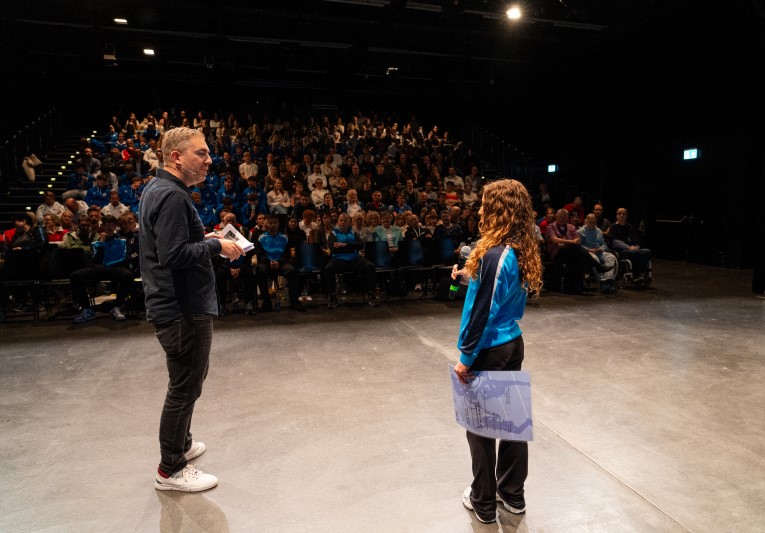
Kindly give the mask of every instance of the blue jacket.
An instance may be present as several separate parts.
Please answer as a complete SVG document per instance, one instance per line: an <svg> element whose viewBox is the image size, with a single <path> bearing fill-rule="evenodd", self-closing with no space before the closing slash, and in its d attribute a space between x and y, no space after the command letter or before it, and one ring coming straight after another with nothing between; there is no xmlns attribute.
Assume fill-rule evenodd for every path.
<svg viewBox="0 0 765 533"><path fill-rule="evenodd" d="M204 226L209 227L213 227L217 222L217 217L214 209L210 206L203 203L200 205L194 204L198 214Z"/></svg>
<svg viewBox="0 0 765 533"><path fill-rule="evenodd" d="M123 185L119 187L119 193L120 201L125 205L131 207L131 209L139 203L140 197L142 191L144 186L140 186L136 191L131 186L127 185Z"/></svg>
<svg viewBox="0 0 765 533"><path fill-rule="evenodd" d="M95 185L87 191L84 202L85 201L89 206L94 204L103 207L109 204L109 200L111 192L111 189L108 185L101 188Z"/></svg>
<svg viewBox="0 0 765 533"><path fill-rule="evenodd" d="M359 255L359 249L354 247L349 251L344 251L348 248L341 247L336 249L332 246L334 242L349 243L354 243L359 244L361 240L358 235L349 228L348 232L343 232L337 227L335 227L329 241L329 246L333 256L331 257L347 261L354 261Z"/></svg>
<svg viewBox="0 0 765 533"><path fill-rule="evenodd" d="M488 251L481 260L478 279L470 279L463 309L459 338L457 346L461 353L460 362L468 367L472 365L481 350L506 344L521 335L521 330L517 323L524 314L527 293L521 285L518 264L515 254L510 246L495 246Z"/></svg>
<svg viewBox="0 0 765 533"><path fill-rule="evenodd" d="M286 235L282 233L278 233L272 236L269 232L265 232L258 238L258 255L259 261L274 261L287 262L289 259L289 255L284 253L287 249L288 239Z"/></svg>
<svg viewBox="0 0 765 533"><path fill-rule="evenodd" d="M68 179L67 190L86 190L90 189L94 182L94 177L88 173L80 175L74 172ZM83 177L86 179L84 186L82 186L82 181Z"/></svg>

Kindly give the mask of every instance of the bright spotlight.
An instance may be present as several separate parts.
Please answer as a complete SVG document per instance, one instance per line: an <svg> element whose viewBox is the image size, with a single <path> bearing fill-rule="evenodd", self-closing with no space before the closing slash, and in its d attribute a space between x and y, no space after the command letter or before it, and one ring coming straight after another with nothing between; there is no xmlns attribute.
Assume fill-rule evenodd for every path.
<svg viewBox="0 0 765 533"><path fill-rule="evenodd" d="M511 6L506 12L507 17L512 20L517 20L521 18L521 12L520 8L516 6Z"/></svg>

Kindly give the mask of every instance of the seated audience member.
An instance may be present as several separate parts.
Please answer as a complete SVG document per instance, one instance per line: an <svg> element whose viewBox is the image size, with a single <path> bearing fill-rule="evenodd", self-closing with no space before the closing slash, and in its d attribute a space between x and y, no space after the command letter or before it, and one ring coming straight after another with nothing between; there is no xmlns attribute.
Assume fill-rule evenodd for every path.
<svg viewBox="0 0 765 533"><path fill-rule="evenodd" d="M258 173L258 164L252 161L251 157L251 153L248 151L244 151L242 155L242 161L239 167L239 172L240 176L247 178L252 177L257 177Z"/></svg>
<svg viewBox="0 0 765 533"><path fill-rule="evenodd" d="M92 226L94 230L100 232L101 222L102 222L101 209L97 206L93 205L87 209L87 216L90 221Z"/></svg>
<svg viewBox="0 0 765 533"><path fill-rule="evenodd" d="M34 249L43 247L48 242L45 228L36 224L37 220L35 215L31 211L23 214L18 214L13 217L14 227L12 232L5 232L6 248L9 250Z"/></svg>
<svg viewBox="0 0 765 533"><path fill-rule="evenodd" d="M323 212L320 217L320 224L318 229L314 231L314 237L310 241L320 244L323 252L328 257L330 252L328 245L329 241L329 237L332 233L334 226L330 214L327 212Z"/></svg>
<svg viewBox="0 0 765 533"><path fill-rule="evenodd" d="M77 228L74 222L74 214L66 208L62 214L61 213L60 220L60 225L62 229L68 232L72 231Z"/></svg>
<svg viewBox="0 0 765 533"><path fill-rule="evenodd" d="M590 255L594 259L607 270L604 272L596 272L598 275L602 292L610 293L614 291L614 283L617 271L616 267L617 263L616 257L611 253L607 251L602 231L596 226L596 215L591 213L586 216L584 225L577 231L580 238L580 244Z"/></svg>
<svg viewBox="0 0 765 533"><path fill-rule="evenodd" d="M461 192L461 205L467 209L471 209L475 205L479 198L477 192L470 188L466 186L462 191L458 186L457 189L459 195Z"/></svg>
<svg viewBox="0 0 765 533"><path fill-rule="evenodd" d="M618 208L616 214L616 222L610 226L609 237L611 242L610 247L618 253L620 258L630 260L632 267L633 281L637 283L643 282L649 284L652 280L650 268L651 258L651 250L641 247L639 238L636 231L631 224L627 223L628 213L625 208Z"/></svg>
<svg viewBox="0 0 765 533"><path fill-rule="evenodd" d="M356 213L360 211L364 211L364 206L358 199L358 192L354 189L349 189L346 196L346 200L341 207L341 211L349 215L349 217L353 217Z"/></svg>
<svg viewBox="0 0 765 533"><path fill-rule="evenodd" d="M258 241L257 240L266 230L266 223L267 215L263 213L259 213L256 217L255 221L255 225L251 228L247 236L250 241L254 243Z"/></svg>
<svg viewBox="0 0 765 533"><path fill-rule="evenodd" d="M363 284L368 296L369 305L377 306L378 302L375 295L375 289L377 285L377 279L374 264L364 259L359 252L365 246L359 235L352 231L350 225L351 219L347 212L339 215L338 224L329 239L329 247L331 254L331 258L325 266L324 273L325 290L329 297L328 307L334 310L338 304L336 289L336 276L344 272L352 271L363 276Z"/></svg>
<svg viewBox="0 0 765 533"><path fill-rule="evenodd" d="M144 187L143 179L139 176L134 176L130 184L120 186L119 191L119 198L120 202L129 208L132 212L137 213L139 208L140 196Z"/></svg>
<svg viewBox="0 0 765 533"><path fill-rule="evenodd" d="M565 279L566 287L559 289L580 294L584 289L583 283L588 261L584 258L589 256L580 245L580 238L575 227L568 223L569 214L566 209L559 209L556 214L556 220L547 226L547 233L546 237L548 258L556 264L556 281L561 278Z"/></svg>
<svg viewBox="0 0 765 533"><path fill-rule="evenodd" d="M577 228L577 229L581 227L582 223L582 219L580 219L579 214L576 210L569 212L569 224L570 224Z"/></svg>
<svg viewBox="0 0 765 533"><path fill-rule="evenodd" d="M391 225L392 218L391 214L387 212L383 212L380 216L380 225L377 226L374 231L374 242L387 242L391 253L396 253L398 249L398 245L402 238L402 234L399 227Z"/></svg>
<svg viewBox="0 0 765 533"><path fill-rule="evenodd" d="M543 219L539 224L540 231L543 236L547 236L547 231L548 225L553 223L556 218L556 212L554 208L548 207L545 211L545 215Z"/></svg>
<svg viewBox="0 0 765 533"><path fill-rule="evenodd" d="M314 242L311 240L312 236L312 232L317 229L318 229L318 225L315 221L315 212L310 209L305 209L302 213L302 218L299 223L300 229L304 231L306 235L308 242Z"/></svg>
<svg viewBox="0 0 765 533"><path fill-rule="evenodd" d="M61 248L78 248L83 250L88 258L93 257L93 243L97 240L99 236L92 226L90 219L86 217L82 217L77 225L76 229L67 233L62 241Z"/></svg>
<svg viewBox="0 0 765 533"><path fill-rule="evenodd" d="M383 200L383 196L382 192L376 190L371 193L370 201L365 204L365 211L369 212L371 211L375 211L379 213L388 212L388 206Z"/></svg>
<svg viewBox="0 0 765 533"><path fill-rule="evenodd" d="M323 180L319 179L316 179L314 185L310 198L315 207L319 208L323 206L325 194L327 194L327 190L325 189Z"/></svg>
<svg viewBox="0 0 765 533"><path fill-rule="evenodd" d="M108 185L106 180L106 176L100 174L95 180L95 184L87 191L84 200L90 207L95 205L102 208L109 204L110 199L111 189Z"/></svg>
<svg viewBox="0 0 765 533"><path fill-rule="evenodd" d="M125 163L122 159L119 148L112 146L108 154L103 160L101 166L102 170L115 174L119 177L124 173L124 167Z"/></svg>
<svg viewBox="0 0 765 533"><path fill-rule="evenodd" d="M432 241L433 237L429 229L420 224L418 215L412 214L407 225L407 229L404 235L404 240L411 240Z"/></svg>
<svg viewBox="0 0 765 533"><path fill-rule="evenodd" d="M291 207L290 196L288 192L283 187L283 182L281 179L277 179L274 183L274 188L267 193L267 203L270 213L286 215Z"/></svg>
<svg viewBox="0 0 765 533"><path fill-rule="evenodd" d="M262 311L267 312L273 310L273 306L268 287L270 279L275 279L280 275L286 278L289 297L289 309L300 311L306 311L299 299L302 290L301 279L298 272L292 263L292 256L288 238L286 234L279 232L279 221L275 215L269 215L266 220L266 231L258 239L256 249L258 259L257 272L257 283L263 298Z"/></svg>
<svg viewBox="0 0 765 533"><path fill-rule="evenodd" d="M224 206L224 199L229 198L230 199L234 209L237 211L241 210L242 204L242 200L239 192L235 189L234 180L230 176L225 178L223 188L218 192L217 199L218 203L217 208L219 212Z"/></svg>
<svg viewBox="0 0 765 533"><path fill-rule="evenodd" d="M102 167L101 163L98 159L93 156L93 149L90 147L85 147L83 151L83 155L75 161L75 165L80 163L85 166L85 171L87 174L94 175L100 171Z"/></svg>
<svg viewBox="0 0 765 533"><path fill-rule="evenodd" d="M396 203L393 207L393 212L397 214L402 214L408 211L412 212L412 208L406 201L405 195L403 193L399 193L396 197Z"/></svg>
<svg viewBox="0 0 765 533"><path fill-rule="evenodd" d="M56 201L55 193L52 191L46 191L43 197L43 203L39 205L36 211L36 216L38 224L43 222L44 215L49 214L53 214L60 217L65 209L64 205Z"/></svg>
<svg viewBox="0 0 765 533"><path fill-rule="evenodd" d="M603 232L604 237L608 237L611 223L608 219L604 217L602 204L596 203L593 208L593 212L596 217L596 224L599 229Z"/></svg>
<svg viewBox="0 0 765 533"><path fill-rule="evenodd" d="M287 221L287 225L285 232L288 238L288 246L292 252L300 243L307 242L307 239L304 231L299 228L299 222L297 219L290 217Z"/></svg>
<svg viewBox="0 0 765 533"><path fill-rule="evenodd" d="M109 204L108 204L102 208L102 216L112 216L118 220L124 214L130 211L130 208L120 202L120 198L119 193L115 191L111 191L109 197Z"/></svg>
<svg viewBox="0 0 765 533"><path fill-rule="evenodd" d="M60 223L60 218L56 215L51 213L44 215L42 226L45 230L47 241L50 243L60 243L68 232L68 231L61 228Z"/></svg>
<svg viewBox="0 0 765 533"><path fill-rule="evenodd" d="M202 202L206 205L210 207L214 210L217 206L217 194L206 181L201 181L191 190L200 193Z"/></svg>
<svg viewBox="0 0 765 533"><path fill-rule="evenodd" d="M326 185L328 185L328 180L325 176L321 170L321 164L315 163L313 165L313 172L306 176L307 183L309 192L313 192L312 191L315 185L317 179L321 180Z"/></svg>
<svg viewBox="0 0 765 533"><path fill-rule="evenodd" d="M226 306L229 294L229 284L231 284L239 297L246 302L245 314L253 314L257 309L255 286L255 276L253 270L253 263L254 252L250 251L233 261L223 257L214 258L214 268L216 279L216 286L219 300L220 316L226 315ZM227 213L227 223L231 223L232 213Z"/></svg>
<svg viewBox="0 0 765 533"><path fill-rule="evenodd" d="M75 164L75 172L68 177L67 189L62 195L62 199L65 200L72 198L79 200L84 200L86 195L94 182L93 176L89 174L85 171L85 165L81 162Z"/></svg>
<svg viewBox="0 0 765 533"><path fill-rule="evenodd" d="M441 223L435 227L434 234L434 239L439 240L443 240L450 239L453 243L453 248L455 249L455 253L459 253L459 243L461 242L463 231L461 226L452 222L451 214L449 210L443 210L440 214Z"/></svg>
<svg viewBox="0 0 765 533"><path fill-rule="evenodd" d="M201 220L207 231L210 231L216 223L216 215L212 207L203 203L200 192L194 191L192 194L192 199L195 208Z"/></svg>
<svg viewBox="0 0 765 533"><path fill-rule="evenodd" d="M467 216L465 224L465 228L462 239L465 243L469 245L476 242L480 237L480 233L478 227L478 217L472 213ZM543 242L540 231L538 226L534 225L537 235L538 241Z"/></svg>
<svg viewBox="0 0 765 533"><path fill-rule="evenodd" d="M293 217L299 220L302 220L304 211L309 210L313 211L315 213L316 207L310 202L310 193L304 191L301 192L297 202L293 207L292 214Z"/></svg>
<svg viewBox="0 0 765 533"><path fill-rule="evenodd" d="M578 216L578 221L583 221L585 215L584 213L583 200L577 196L571 203L564 205L564 209L569 213L576 212Z"/></svg>
<svg viewBox="0 0 765 533"><path fill-rule="evenodd" d="M139 235L139 231L138 227L136 214L129 211L120 217L119 222L119 227L118 236L126 241L126 253L128 260L127 268L132 272L135 277L140 277Z"/></svg>
<svg viewBox="0 0 765 533"><path fill-rule="evenodd" d="M460 199L455 187L454 181L447 181L445 184L445 189L444 193L445 201L446 206L451 207L455 205L459 205Z"/></svg>
<svg viewBox="0 0 765 533"><path fill-rule="evenodd" d="M359 235L364 242L373 242L375 239L375 232L381 221L380 213L376 211L369 211L365 214L362 212L357 213L352 219L353 227L353 231Z"/></svg>
<svg viewBox="0 0 765 533"><path fill-rule="evenodd" d="M452 166L449 166L447 175L443 179L445 187L447 183L452 183L456 187L457 184L460 184L464 189L464 182L463 178L456 174L456 167Z"/></svg>
<svg viewBox="0 0 765 533"><path fill-rule="evenodd" d="M258 203L258 196L254 193L250 193L247 197L247 203L241 208L240 219L245 228L250 231L253 229L257 222L257 217L266 213L260 209L262 208Z"/></svg>
<svg viewBox="0 0 765 533"><path fill-rule="evenodd" d="M243 201L249 201L248 199L250 194L254 194L256 197L256 208L257 212L267 214L269 211L266 191L257 178L251 176L251 177L247 179L247 185L243 190L241 194Z"/></svg>
<svg viewBox="0 0 765 533"><path fill-rule="evenodd" d="M336 205L341 206L346 202L349 189L348 183L346 178L340 178L338 186L332 189L333 193L333 197Z"/></svg>
<svg viewBox="0 0 765 533"><path fill-rule="evenodd" d="M132 162L126 162L123 168L124 169L124 173L118 177L118 181L119 185L130 185L135 177L139 177L143 179L142 175L136 172L136 168Z"/></svg>
<svg viewBox="0 0 765 533"><path fill-rule="evenodd" d="M102 170L97 173L93 175L95 180L98 176L103 175L106 179L106 183L109 188L113 191L118 192L119 190L119 181L117 177L114 173L109 172L102 169Z"/></svg>
<svg viewBox="0 0 765 533"><path fill-rule="evenodd" d="M126 318L121 309L127 300L134 275L128 268L129 260L127 256L126 241L116 234L117 220L113 217L107 216L102 219L100 235L92 244L93 252L92 266L81 269L72 273L70 277L73 299L82 309L81 313L72 322L79 323L88 322L96 317L95 312L91 306L87 291L87 287L101 281L113 281L118 283L115 305L109 312L114 320L122 320Z"/></svg>

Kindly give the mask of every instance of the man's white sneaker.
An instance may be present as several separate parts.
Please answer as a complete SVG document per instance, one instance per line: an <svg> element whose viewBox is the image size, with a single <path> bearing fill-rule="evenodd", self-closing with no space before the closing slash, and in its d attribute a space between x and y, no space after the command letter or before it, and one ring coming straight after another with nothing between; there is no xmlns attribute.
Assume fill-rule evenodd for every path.
<svg viewBox="0 0 765 533"><path fill-rule="evenodd" d="M191 461L196 458L203 454L206 450L206 446L203 442L199 442L192 440L191 446L185 454L185 458L187 461Z"/></svg>
<svg viewBox="0 0 765 533"><path fill-rule="evenodd" d="M470 499L472 490L470 486L465 489L463 493L462 501L465 508L469 510L474 512L477 520L482 523L487 523L487 524L496 522L496 510L495 512L495 516L490 519L486 519L481 517L476 513L474 508Z"/></svg>
<svg viewBox="0 0 765 533"><path fill-rule="evenodd" d="M119 321L126 320L126 316L122 313L121 309L117 306L113 308L110 312L113 319Z"/></svg>
<svg viewBox="0 0 765 533"><path fill-rule="evenodd" d="M218 484L218 480L215 476L208 474L196 469L193 465L188 464L181 471L177 472L166 478L161 475L158 471L155 477L155 489L166 491L172 490L186 492L197 492L207 490L214 487Z"/></svg>

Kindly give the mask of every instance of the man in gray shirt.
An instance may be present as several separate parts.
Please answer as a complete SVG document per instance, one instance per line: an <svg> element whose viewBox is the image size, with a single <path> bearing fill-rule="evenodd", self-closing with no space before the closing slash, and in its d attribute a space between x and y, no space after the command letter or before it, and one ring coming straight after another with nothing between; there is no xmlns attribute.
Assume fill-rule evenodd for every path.
<svg viewBox="0 0 765 533"><path fill-rule="evenodd" d="M162 148L166 157L165 169L157 169L156 177L149 182L142 194L140 220L140 256L147 320L154 325L156 335L166 354L169 380L159 431L161 459L155 478L155 489L195 492L213 488L217 483L217 478L194 468L188 461L202 454L206 448L203 443L192 440L190 426L195 402L200 395L207 372L212 338L212 320L219 312L211 259L219 254L233 261L244 253L234 241L206 237L204 227L192 202L190 187L203 180L211 163L208 147L201 132L187 128L176 128L164 133Z"/></svg>

